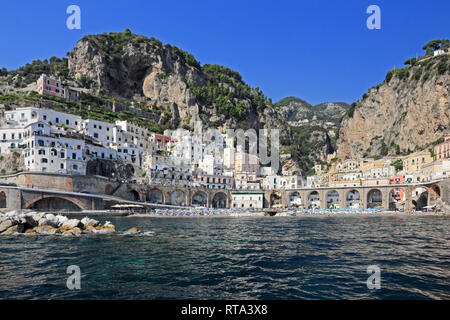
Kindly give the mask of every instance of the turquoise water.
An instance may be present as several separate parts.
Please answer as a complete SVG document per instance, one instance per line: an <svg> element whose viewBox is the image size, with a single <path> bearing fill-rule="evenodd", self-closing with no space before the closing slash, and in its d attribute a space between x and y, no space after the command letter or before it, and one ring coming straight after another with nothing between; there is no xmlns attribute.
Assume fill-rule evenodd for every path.
<svg viewBox="0 0 450 320"><path fill-rule="evenodd" d="M134 226L156 233L154 237L113 235L84 236L77 238L57 236L0 236L0 298L5 299L357 299L450 299L450 219L441 217L378 217L303 217L145 218L122 217L102 219L111 221L119 231ZM68 265L79 265L82 277L80 290L69 290L66 286ZM381 270L381 290L369 290L366 285L368 275L366 271L368 265L378 265Z"/></svg>

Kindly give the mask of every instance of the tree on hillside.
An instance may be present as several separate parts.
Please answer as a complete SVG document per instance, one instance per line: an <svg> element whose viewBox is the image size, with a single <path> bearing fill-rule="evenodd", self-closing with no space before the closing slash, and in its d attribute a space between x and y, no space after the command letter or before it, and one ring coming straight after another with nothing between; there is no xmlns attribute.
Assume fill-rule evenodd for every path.
<svg viewBox="0 0 450 320"><path fill-rule="evenodd" d="M409 65L414 66L417 60L415 57L413 58L407 59L404 63L405 65Z"/></svg>
<svg viewBox="0 0 450 320"><path fill-rule="evenodd" d="M422 47L423 50L427 50L427 52L429 48L430 49L434 51L440 49L442 44L442 40L438 39L435 40L432 40Z"/></svg>

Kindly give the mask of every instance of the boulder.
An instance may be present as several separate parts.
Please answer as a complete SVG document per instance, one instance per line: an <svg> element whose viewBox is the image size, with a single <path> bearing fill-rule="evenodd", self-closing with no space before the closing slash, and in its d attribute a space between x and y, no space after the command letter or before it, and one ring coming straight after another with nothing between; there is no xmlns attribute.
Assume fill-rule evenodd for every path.
<svg viewBox="0 0 450 320"><path fill-rule="evenodd" d="M15 211L11 211L5 214L6 216L10 217L14 217L19 215L20 213L20 211L14 210Z"/></svg>
<svg viewBox="0 0 450 320"><path fill-rule="evenodd" d="M48 225L41 225L43 226L38 226L32 229L33 230L37 233L42 234L56 234L61 233L59 229L53 227Z"/></svg>
<svg viewBox="0 0 450 320"><path fill-rule="evenodd" d="M50 221L48 220L44 217L38 220L38 224L39 226L46 225L51 225Z"/></svg>
<svg viewBox="0 0 450 320"><path fill-rule="evenodd" d="M29 214L36 222L40 222L38 221L44 217L44 214L42 213L31 213L33 214Z"/></svg>
<svg viewBox="0 0 450 320"><path fill-rule="evenodd" d="M5 231L11 227L15 225L15 224L16 223L11 220L6 220L0 223L0 233L4 232Z"/></svg>
<svg viewBox="0 0 450 320"><path fill-rule="evenodd" d="M84 230L85 233L93 233L97 230L96 227L88 225L88 226L85 227Z"/></svg>
<svg viewBox="0 0 450 320"><path fill-rule="evenodd" d="M88 226L90 226L95 227L99 225L99 221L95 220L96 219L91 219L87 217L86 217L82 219L81 222L85 228Z"/></svg>
<svg viewBox="0 0 450 320"><path fill-rule="evenodd" d="M29 229L25 231L24 234L27 235L38 235L38 233L33 229Z"/></svg>
<svg viewBox="0 0 450 320"><path fill-rule="evenodd" d="M70 229L78 227L79 228L83 227L80 221L81 220L75 219L69 219L71 220L66 220L66 221L62 223L62 228L66 228Z"/></svg>
<svg viewBox="0 0 450 320"><path fill-rule="evenodd" d="M45 217L46 220L47 218L47 224L56 228L60 225L59 220L57 217L52 214L46 214Z"/></svg>
<svg viewBox="0 0 450 320"><path fill-rule="evenodd" d="M67 217L60 215L56 216L56 217L59 223L59 225L62 225L69 220ZM78 219L73 219L76 220Z"/></svg>
<svg viewBox="0 0 450 320"><path fill-rule="evenodd" d="M80 228L76 227L68 230L63 231L62 234L66 236L77 236L81 234L82 232L82 230Z"/></svg>
<svg viewBox="0 0 450 320"><path fill-rule="evenodd" d="M35 220L33 216L29 215L25 215L22 219L22 223L26 225L27 228L32 228L38 226L38 221L40 220Z"/></svg>
<svg viewBox="0 0 450 320"><path fill-rule="evenodd" d="M103 225L98 225L93 232L98 233L110 233L115 232L115 226L108 221L102 226Z"/></svg>
<svg viewBox="0 0 450 320"><path fill-rule="evenodd" d="M131 227L133 228L128 229L125 233L131 234L140 233L143 231L141 229L136 227Z"/></svg>
<svg viewBox="0 0 450 320"><path fill-rule="evenodd" d="M24 228L22 224L17 224L12 226L3 232L2 235L11 235L17 233L22 233L24 232Z"/></svg>

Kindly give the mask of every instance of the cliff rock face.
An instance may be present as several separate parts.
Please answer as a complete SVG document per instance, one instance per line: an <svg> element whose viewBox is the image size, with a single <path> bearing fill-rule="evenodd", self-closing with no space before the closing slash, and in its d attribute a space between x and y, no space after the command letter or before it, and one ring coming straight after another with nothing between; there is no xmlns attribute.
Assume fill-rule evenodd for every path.
<svg viewBox="0 0 450 320"><path fill-rule="evenodd" d="M337 142L338 152L337 156L342 159L381 155L393 155L431 147L431 144L444 136L450 124L449 90L450 84L449 69L450 65L447 56L435 58L430 58L423 62L411 67L390 71L385 81L380 85L372 89L351 107L342 121Z"/></svg>
<svg viewBox="0 0 450 320"><path fill-rule="evenodd" d="M176 105L178 114L182 117L186 117L199 111L193 95L188 88L187 83L200 84L204 82L205 78L202 73L197 67L188 64L168 46L163 46L157 41L146 40L132 42L131 36L129 41L123 41L116 37L99 35L97 36L87 36L79 41L74 49L68 56L68 65L70 74L76 79L87 79L90 83L90 87L108 95L132 99L137 95L147 98L146 103L158 106L167 106Z"/></svg>
<svg viewBox="0 0 450 320"><path fill-rule="evenodd" d="M299 98L293 97L288 97L281 100L275 104L279 109L283 116L288 121L301 121L306 119L311 122L315 122L319 124L325 122L333 123L337 127L340 119L344 114L349 105L347 103L339 102L334 102L322 103L314 106Z"/></svg>
<svg viewBox="0 0 450 320"><path fill-rule="evenodd" d="M192 126L194 120L202 119L204 123L218 126L252 128L256 129L270 126L281 125L276 113L271 113L271 105L263 94L257 89L250 88L236 71L216 65L201 65L192 55L174 46L164 45L158 40L134 34L127 30L122 33L112 33L87 36L79 40L73 51L68 54L68 67L70 76L78 82L96 93L138 102L144 105L157 107L162 114L162 119L169 118L174 127L185 124Z"/></svg>

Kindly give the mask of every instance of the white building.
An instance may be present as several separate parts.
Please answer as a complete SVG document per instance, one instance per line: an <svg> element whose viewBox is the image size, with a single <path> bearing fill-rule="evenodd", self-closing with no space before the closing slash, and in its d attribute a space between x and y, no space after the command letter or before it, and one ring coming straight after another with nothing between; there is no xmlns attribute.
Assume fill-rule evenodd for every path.
<svg viewBox="0 0 450 320"><path fill-rule="evenodd" d="M260 191L233 191L231 194L231 207L238 209L247 209L251 208L255 209L259 209L263 208L264 200L264 192Z"/></svg>
<svg viewBox="0 0 450 320"><path fill-rule="evenodd" d="M269 190L280 189L296 189L301 187L302 185L302 178L301 176L293 175L287 175L283 176L277 175L268 175L270 176L266 176L263 180L263 189Z"/></svg>
<svg viewBox="0 0 450 320"><path fill-rule="evenodd" d="M86 166L83 156L83 152L85 145L83 140L79 140L59 137L57 138L44 136L34 135L27 138L23 143L27 146L24 150L24 157L25 167L27 171L46 172L52 172L78 174L85 175L86 173Z"/></svg>
<svg viewBox="0 0 450 320"><path fill-rule="evenodd" d="M70 114L59 112L53 110L31 107L25 107L21 108L18 108L15 110L5 112L5 117L6 121L16 121L19 125L23 125L23 126L39 121L46 123L52 126L62 126L73 129L79 131L81 128L82 122L82 118L78 116Z"/></svg>

